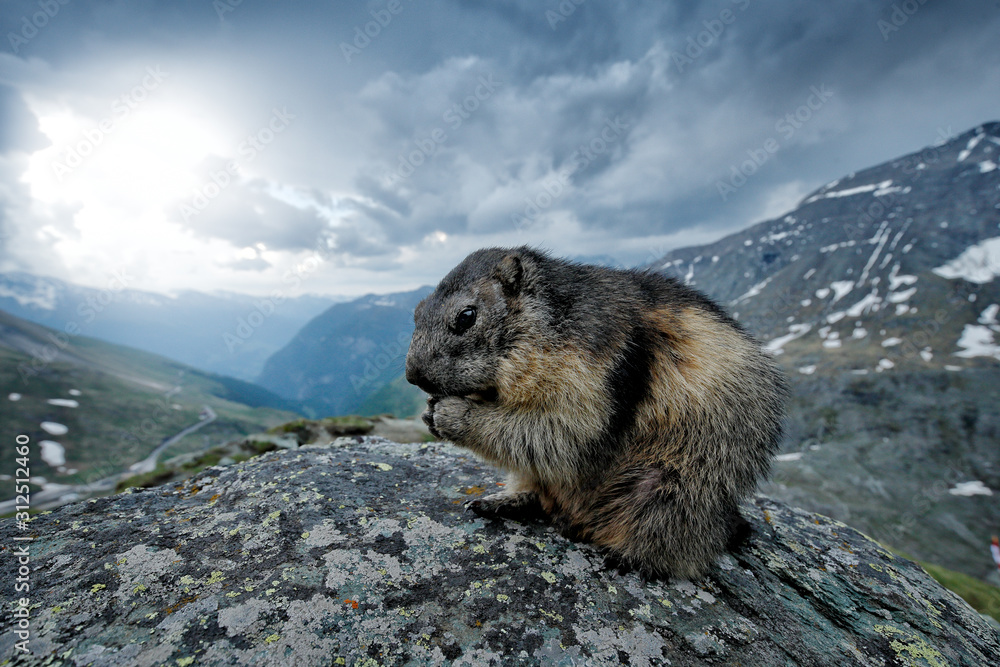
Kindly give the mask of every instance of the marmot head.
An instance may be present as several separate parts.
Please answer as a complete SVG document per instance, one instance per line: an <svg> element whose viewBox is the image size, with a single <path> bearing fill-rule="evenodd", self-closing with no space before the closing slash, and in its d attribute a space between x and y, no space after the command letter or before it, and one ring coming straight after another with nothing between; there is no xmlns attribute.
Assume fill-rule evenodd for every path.
<svg viewBox="0 0 1000 667"><path fill-rule="evenodd" d="M516 328L512 319L523 313L523 297L535 273L534 251L526 248L509 249L489 248L472 253L448 274L431 294L418 304L414 312L415 328L406 361L406 379L433 396L471 396L486 400L495 400L497 363L514 342Z"/></svg>

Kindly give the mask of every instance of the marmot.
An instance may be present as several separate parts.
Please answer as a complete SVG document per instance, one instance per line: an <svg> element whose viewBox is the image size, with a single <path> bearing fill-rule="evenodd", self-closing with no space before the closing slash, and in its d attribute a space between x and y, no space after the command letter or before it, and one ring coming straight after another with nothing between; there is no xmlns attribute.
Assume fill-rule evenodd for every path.
<svg viewBox="0 0 1000 667"><path fill-rule="evenodd" d="M423 418L435 435L466 448L509 473L505 490L469 504L484 517L523 518L544 511L567 535L600 545L620 564L652 576L699 577L725 548L740 521L738 505L767 473L781 433L786 383L773 361L750 335L709 298L671 278L652 271L612 269L560 260L528 247L483 249L470 254L415 308L415 330L406 360L406 379L431 395Z"/></svg>

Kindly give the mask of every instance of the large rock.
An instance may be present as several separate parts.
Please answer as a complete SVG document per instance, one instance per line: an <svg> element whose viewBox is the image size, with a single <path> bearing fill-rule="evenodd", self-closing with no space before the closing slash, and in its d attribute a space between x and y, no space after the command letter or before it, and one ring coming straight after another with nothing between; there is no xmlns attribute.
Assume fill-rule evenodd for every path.
<svg viewBox="0 0 1000 667"><path fill-rule="evenodd" d="M401 445L377 438L357 437L291 451L273 452L238 466L210 469L176 487L169 486L78 503L34 518L24 533L10 520L2 525L2 577L9 587L16 577L15 536L31 535L30 655L19 652L12 614L3 614L0 659L20 665L208 665L453 664L810 665L987 665L1000 657L1000 635L960 599L938 585L920 569L843 524L759 497L743 508L753 533L736 552L723 556L709 577L696 581L651 581L608 568L595 548L568 541L545 525L484 520L463 509L463 501L496 487L496 474L449 445Z"/></svg>

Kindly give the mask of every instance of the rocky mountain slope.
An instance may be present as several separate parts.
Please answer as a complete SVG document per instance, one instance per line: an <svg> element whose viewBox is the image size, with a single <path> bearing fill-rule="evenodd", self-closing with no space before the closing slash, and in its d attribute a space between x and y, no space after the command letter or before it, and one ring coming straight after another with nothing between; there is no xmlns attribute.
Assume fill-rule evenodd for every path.
<svg viewBox="0 0 1000 667"><path fill-rule="evenodd" d="M403 373L405 358L413 328L413 310L418 302L432 290L429 286L411 292L381 295L370 295L347 303L335 304L312 320L283 348L268 359L257 383L281 396L301 402L310 416L343 415L352 413L371 414L393 412L401 416L409 416L418 410L423 400L419 391L398 380ZM395 381L389 396L378 393Z"/></svg>
<svg viewBox="0 0 1000 667"><path fill-rule="evenodd" d="M359 436L288 452L273 452L237 466L209 469L181 485L140 491L66 506L19 527L13 521L0 524L1 549L26 548L31 558L30 635L20 652L16 606L0 619L0 659L19 665L150 665L573 664L805 666L987 665L1000 655L1000 635L993 625L915 566L843 524L759 497L741 509L751 525L750 536L701 580L652 580L610 569L594 547L566 540L547 525L485 520L461 508L464 501L496 486L497 477L449 445L404 445ZM16 578L17 557L0 558L0 571L9 582Z"/></svg>
<svg viewBox="0 0 1000 667"><path fill-rule="evenodd" d="M32 448L30 471L37 486L57 488L92 482L124 470L144 458L165 439L205 420L211 411L215 418L170 448L170 453L204 448L206 441L231 439L285 422L296 415L293 404L253 384L200 371L149 353L34 324L0 311L0 450L3 459L0 475L13 475L15 434L27 434L37 446ZM14 496L13 484L6 484L0 499Z"/></svg>
<svg viewBox="0 0 1000 667"><path fill-rule="evenodd" d="M806 197L796 209L778 219L764 222L709 245L674 250L651 265L707 292L729 308L750 329L769 342L771 349L810 367L879 373L900 363L919 368L974 367L978 358L1000 359L1000 349L992 341L997 325L1000 249L1000 123L987 123L944 143L832 182Z"/></svg>
<svg viewBox="0 0 1000 667"><path fill-rule="evenodd" d="M70 284L56 279L15 272L0 274L0 309L21 318L60 330L73 323L83 335L148 351L203 370L250 381L259 373L268 357L287 343L304 324L331 304L331 299L311 296L275 299L228 293L209 294L185 291L171 297L128 288L134 279L126 273L110 271L106 289L97 289Z"/></svg>
<svg viewBox="0 0 1000 667"><path fill-rule="evenodd" d="M983 578L997 577L987 550L991 533L1000 533L1000 509L993 494L1000 490L1000 338L1000 280L1000 123L989 123L935 146L835 181L810 194L792 212L705 246L675 250L652 265L716 297L775 353L793 381L793 398L784 446L769 493L844 521L910 553Z"/></svg>

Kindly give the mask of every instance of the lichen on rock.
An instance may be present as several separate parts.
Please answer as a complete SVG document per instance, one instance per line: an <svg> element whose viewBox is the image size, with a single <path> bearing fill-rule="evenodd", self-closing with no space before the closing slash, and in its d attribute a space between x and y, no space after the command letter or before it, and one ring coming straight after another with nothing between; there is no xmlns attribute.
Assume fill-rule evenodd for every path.
<svg viewBox="0 0 1000 667"><path fill-rule="evenodd" d="M978 614L916 567L843 524L759 497L741 508L752 529L749 538L700 581L651 580L610 568L596 548L564 539L548 525L485 520L463 509L464 502L497 486L497 473L449 444L403 445L361 435L290 451L272 452L236 466L209 469L182 484L120 494L66 506L31 520L31 654L17 652L10 614L0 620L0 660L20 665L100 665L561 664L700 665L712 662L747 665L991 665L1000 653L1000 637ZM0 562L6 582L16 578L16 559L7 554ZM3 523L4 550L11 550L14 527Z"/></svg>

